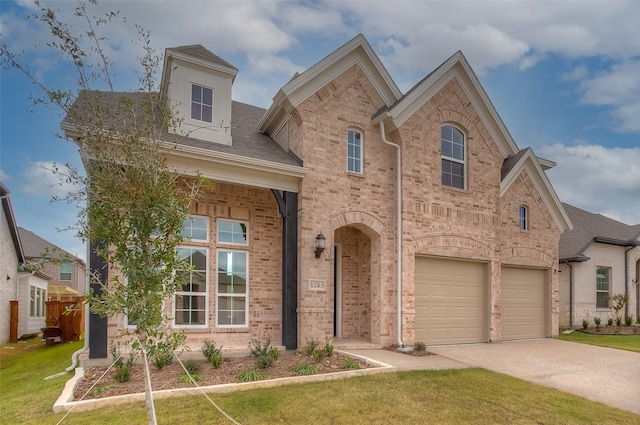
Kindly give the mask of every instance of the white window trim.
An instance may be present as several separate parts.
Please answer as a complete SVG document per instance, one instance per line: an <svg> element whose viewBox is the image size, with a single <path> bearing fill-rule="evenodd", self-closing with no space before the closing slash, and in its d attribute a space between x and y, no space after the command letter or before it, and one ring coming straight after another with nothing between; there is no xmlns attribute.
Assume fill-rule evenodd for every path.
<svg viewBox="0 0 640 425"><path fill-rule="evenodd" d="M187 219L184 221L193 221L193 219L205 219L206 221L206 228L205 230L206 238L204 239L191 238L183 237L185 242L187 243L192 242L202 242L204 243L209 242L210 225L210 221L208 216L194 215L192 215ZM184 229L184 225L183 223L183 227Z"/></svg>
<svg viewBox="0 0 640 425"><path fill-rule="evenodd" d="M606 292L608 296L611 296L612 291L613 279L613 267L606 265L599 264L595 266L595 271L594 275L595 281L595 295L596 293L595 301L595 308L598 310L607 310L610 308L607 306L598 306L598 300L597 294ZM609 270L608 283L608 290L598 290L598 282L597 273L599 268L607 269Z"/></svg>
<svg viewBox="0 0 640 425"><path fill-rule="evenodd" d="M193 81L190 81L189 85L188 94L189 104L188 102L189 107L187 116L189 121L197 125L202 126L202 123L213 124L214 120L215 104L215 89L201 83ZM193 118L191 114L191 110L193 102L193 85L203 88L210 89L212 92L211 107L212 111L211 115L212 119L211 121L207 121L195 118ZM200 103L202 106L202 102L197 102Z"/></svg>
<svg viewBox="0 0 640 425"><path fill-rule="evenodd" d="M347 172L353 174L360 175L364 174L364 137L363 132L354 128L349 128L347 132L347 165L346 163ZM349 155L349 132L354 132L360 134L360 157L358 158L353 157L353 159L358 159L360 167L360 171L349 170L349 159L351 158Z"/></svg>
<svg viewBox="0 0 640 425"><path fill-rule="evenodd" d="M220 324L218 319L219 315L219 297L224 296L226 297L231 296L240 298L242 295L231 293L220 293L219 290L218 274L216 271L215 306L215 318L216 328L225 329L243 329L249 327L249 317L250 305L249 301L250 285L250 256L249 251L236 249L216 249L216 265L219 252L240 252L246 254L246 290L243 296L245 299L245 320L243 325L228 325Z"/></svg>
<svg viewBox="0 0 640 425"><path fill-rule="evenodd" d="M196 246L180 246L177 248L181 248L197 250L204 250L206 260L205 269L205 277L206 287L204 292L200 292L194 293L194 292L178 290L174 292L172 299L172 315L173 319L172 322L173 327L181 329L201 329L209 327L209 301L210 283L209 272L210 264L209 249L204 247ZM196 294L202 296L199 294L204 294L205 300L205 319L204 324L178 324L176 321L176 297L179 295L184 295L188 296Z"/></svg>
<svg viewBox="0 0 640 425"><path fill-rule="evenodd" d="M216 243L225 245L241 247L248 247L250 239L250 229L249 222L244 220L238 220L219 217L216 220ZM245 224L246 228L246 243L231 242L225 241L220 241L219 236L220 227L219 224L221 222L228 222Z"/></svg>
<svg viewBox="0 0 640 425"><path fill-rule="evenodd" d="M529 229L529 208L525 205L520 205L518 209L518 217L519 229L522 231L528 231ZM522 213L524 210L524 218L522 214Z"/></svg>
<svg viewBox="0 0 640 425"><path fill-rule="evenodd" d="M441 150L441 160L440 165L442 174L442 160L445 160L457 163L462 164L463 168L463 187L461 188L451 185L446 185L441 181L442 186L454 189L463 190L467 190L468 184L468 174L467 165L468 151L467 153L468 145L468 139L467 135L465 131L459 127L451 123L445 123L440 126L440 131L444 127L451 127L456 129L462 133L464 142L463 149L464 160L460 160L455 158L444 155ZM442 143L442 138L441 136L440 147Z"/></svg>

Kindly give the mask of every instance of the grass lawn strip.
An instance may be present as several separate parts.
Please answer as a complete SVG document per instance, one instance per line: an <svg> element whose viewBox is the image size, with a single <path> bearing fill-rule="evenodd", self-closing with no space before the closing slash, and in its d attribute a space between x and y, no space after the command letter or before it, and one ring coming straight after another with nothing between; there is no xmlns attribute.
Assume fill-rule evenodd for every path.
<svg viewBox="0 0 640 425"><path fill-rule="evenodd" d="M640 423L640 416L572 395L483 369L463 369L436 371L416 371L365 376L336 381L311 383L210 395L226 412L244 425L282 423L299 424L378 424L401 423L455 424L623 424ZM16 356L13 350L0 348L0 385L3 389L0 405L0 423L43 424L56 423L63 415L52 413L52 406L70 375L44 382L44 377L60 372L69 365L71 354L82 346L81 342L47 347L34 347ZM202 395L158 400L156 404L159 424L229 424L228 420L213 408ZM126 406L112 406L89 412L73 412L65 419L64 424L147 424L144 402L135 402Z"/></svg>
<svg viewBox="0 0 640 425"><path fill-rule="evenodd" d="M640 334L636 335L605 335L593 334L576 331L569 334L564 334L560 331L559 339L567 341L587 344L610 348L630 351L635 352L640 352Z"/></svg>

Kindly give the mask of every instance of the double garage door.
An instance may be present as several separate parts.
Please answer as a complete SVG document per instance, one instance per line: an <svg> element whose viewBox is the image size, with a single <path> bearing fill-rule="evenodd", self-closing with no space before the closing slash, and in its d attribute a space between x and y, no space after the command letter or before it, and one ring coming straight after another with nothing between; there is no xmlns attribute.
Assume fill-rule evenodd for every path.
<svg viewBox="0 0 640 425"><path fill-rule="evenodd" d="M489 339L489 288L488 267L486 263L450 259L426 257L416 257L415 326L415 340L430 345L485 342ZM502 340L542 337L546 336L546 298L545 271L534 269L503 267L502 272Z"/></svg>

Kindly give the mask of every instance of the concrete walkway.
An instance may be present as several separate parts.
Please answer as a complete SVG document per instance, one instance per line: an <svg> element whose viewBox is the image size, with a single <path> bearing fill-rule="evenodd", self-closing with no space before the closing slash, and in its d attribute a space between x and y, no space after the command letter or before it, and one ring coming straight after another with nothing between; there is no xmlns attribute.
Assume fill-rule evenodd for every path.
<svg viewBox="0 0 640 425"><path fill-rule="evenodd" d="M541 385L577 395L615 407L640 414L640 353L606 348L552 339L533 340L450 346L431 346L427 349L436 356L415 357L383 350L345 350L395 366L400 370L427 370L472 367L479 367L516 377Z"/></svg>

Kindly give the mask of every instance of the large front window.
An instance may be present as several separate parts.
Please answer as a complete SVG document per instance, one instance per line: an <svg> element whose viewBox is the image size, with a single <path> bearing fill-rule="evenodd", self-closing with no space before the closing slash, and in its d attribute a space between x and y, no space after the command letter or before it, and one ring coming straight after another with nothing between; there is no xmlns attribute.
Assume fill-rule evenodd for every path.
<svg viewBox="0 0 640 425"><path fill-rule="evenodd" d="M441 144L442 166L442 184L448 186L463 189L465 188L465 140L464 135L461 131L454 127L449 125L441 126Z"/></svg>
<svg viewBox="0 0 640 425"><path fill-rule="evenodd" d="M611 267L596 267L596 308L608 308L610 290L611 276Z"/></svg>
<svg viewBox="0 0 640 425"><path fill-rule="evenodd" d="M191 119L212 123L213 107L213 89L205 87L196 84L192 84L191 109Z"/></svg>
<svg viewBox="0 0 640 425"><path fill-rule="evenodd" d="M248 253L243 251L218 250L217 255L217 324L221 327L245 327L248 323Z"/></svg>
<svg viewBox="0 0 640 425"><path fill-rule="evenodd" d="M181 326L205 326L207 317L208 281L207 275L208 253L206 249L202 248L180 247L177 249L179 257L186 260L187 269L182 271L178 271L178 273L184 273L184 281L181 288L176 293L174 307L174 316L176 325Z"/></svg>

